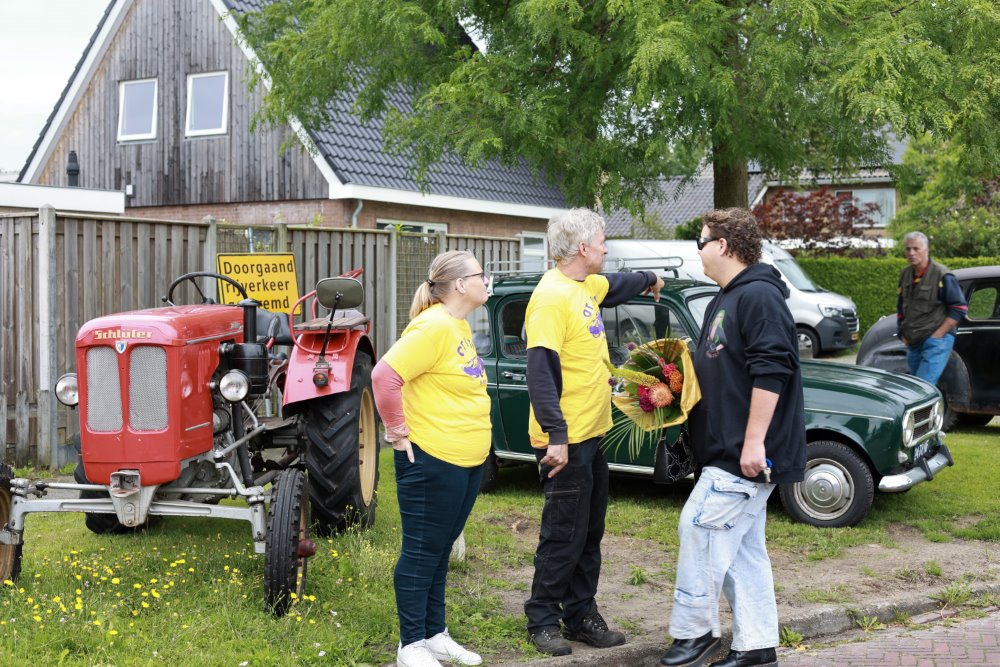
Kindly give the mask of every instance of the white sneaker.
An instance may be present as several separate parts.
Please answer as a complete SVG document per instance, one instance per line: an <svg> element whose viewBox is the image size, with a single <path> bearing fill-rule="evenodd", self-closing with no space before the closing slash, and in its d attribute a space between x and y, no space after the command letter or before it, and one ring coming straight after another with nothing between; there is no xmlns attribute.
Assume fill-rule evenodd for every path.
<svg viewBox="0 0 1000 667"><path fill-rule="evenodd" d="M431 652L426 645L426 639L409 644L404 647L400 644L397 651L397 659L396 663L397 667L442 667L440 663Z"/></svg>
<svg viewBox="0 0 1000 667"><path fill-rule="evenodd" d="M424 641L427 648L434 657L439 660L472 666L482 664L481 656L463 647L452 639L446 628L444 631Z"/></svg>

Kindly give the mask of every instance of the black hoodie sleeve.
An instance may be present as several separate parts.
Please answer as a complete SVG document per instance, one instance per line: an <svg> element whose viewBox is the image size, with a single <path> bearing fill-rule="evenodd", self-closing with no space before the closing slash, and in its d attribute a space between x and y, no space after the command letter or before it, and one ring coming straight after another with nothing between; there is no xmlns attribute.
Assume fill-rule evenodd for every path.
<svg viewBox="0 0 1000 667"><path fill-rule="evenodd" d="M527 350L527 383L530 403L539 426L549 435L549 444L559 445L568 443L568 428L560 406L562 386L561 365L559 354L553 350L543 347L534 347Z"/></svg>
<svg viewBox="0 0 1000 667"><path fill-rule="evenodd" d="M755 299L752 313L743 310L744 319L742 335L744 339L747 371L752 379L753 387L762 389L778 394L782 393L786 384L798 369L799 363L796 337L789 332L794 332L794 325L783 296L778 289L762 284Z"/></svg>
<svg viewBox="0 0 1000 667"><path fill-rule="evenodd" d="M637 272L623 272L606 274L609 284L609 290L601 304L602 307L611 307L619 305L638 295L656 283L657 279L656 274L651 271L641 271Z"/></svg>

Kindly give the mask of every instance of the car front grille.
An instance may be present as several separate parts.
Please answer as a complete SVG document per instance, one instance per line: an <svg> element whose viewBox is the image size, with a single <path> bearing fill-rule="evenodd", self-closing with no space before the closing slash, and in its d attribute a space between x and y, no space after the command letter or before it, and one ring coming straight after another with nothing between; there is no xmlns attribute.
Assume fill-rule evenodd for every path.
<svg viewBox="0 0 1000 667"><path fill-rule="evenodd" d="M856 310L852 309L843 309L842 314L846 321L846 323L850 332L854 333L859 331L859 321Z"/></svg>
<svg viewBox="0 0 1000 667"><path fill-rule="evenodd" d="M166 351L160 347L144 345L131 347L128 352L129 356L128 391L130 428L134 431L158 431L167 428L166 361ZM122 393L118 363L119 357L113 347L99 346L88 349L86 357L87 367L87 428L94 432L117 432L123 429L123 414Z"/></svg>

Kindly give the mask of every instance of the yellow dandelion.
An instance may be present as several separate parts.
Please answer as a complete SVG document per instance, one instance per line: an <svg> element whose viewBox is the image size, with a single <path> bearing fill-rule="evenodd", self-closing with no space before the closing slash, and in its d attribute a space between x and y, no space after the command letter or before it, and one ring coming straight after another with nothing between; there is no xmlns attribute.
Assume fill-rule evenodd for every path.
<svg viewBox="0 0 1000 667"><path fill-rule="evenodd" d="M32 618L37 622L41 622L41 616L37 615L36 615Z"/></svg>
<svg viewBox="0 0 1000 667"><path fill-rule="evenodd" d="M160 595L154 588L151 592L152 597L159 599Z"/></svg>
<svg viewBox="0 0 1000 667"><path fill-rule="evenodd" d="M96 619L93 621L93 625L97 626L101 626L102 625L102 621L98 619Z"/></svg>
<svg viewBox="0 0 1000 667"><path fill-rule="evenodd" d="M145 601L142 601L141 604L142 608L147 609L150 607L149 603Z"/></svg>
<svg viewBox="0 0 1000 667"><path fill-rule="evenodd" d="M118 631L113 629L108 631L108 635L110 636L114 636L118 634Z"/></svg>
<svg viewBox="0 0 1000 667"><path fill-rule="evenodd" d="M121 583L120 579L117 577L115 577L111 579L111 583L115 585L117 585Z"/></svg>
<svg viewBox="0 0 1000 667"><path fill-rule="evenodd" d="M10 579L3 579L3 584L7 586L12 587L14 586L14 582Z"/></svg>
<svg viewBox="0 0 1000 667"><path fill-rule="evenodd" d="M143 585L140 583L136 583L132 585L134 589L141 589Z"/></svg>

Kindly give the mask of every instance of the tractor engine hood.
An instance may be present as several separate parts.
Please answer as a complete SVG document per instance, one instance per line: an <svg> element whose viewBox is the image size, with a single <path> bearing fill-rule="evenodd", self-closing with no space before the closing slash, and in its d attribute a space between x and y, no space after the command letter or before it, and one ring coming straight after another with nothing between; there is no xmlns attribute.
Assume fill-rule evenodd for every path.
<svg viewBox="0 0 1000 667"><path fill-rule="evenodd" d="M152 344L166 346L188 345L209 340L231 338L242 339L243 311L239 307L219 305L197 305L193 306L174 306L119 313L96 318L83 325L78 332L76 343L78 347L97 345L112 345L118 342Z"/></svg>

